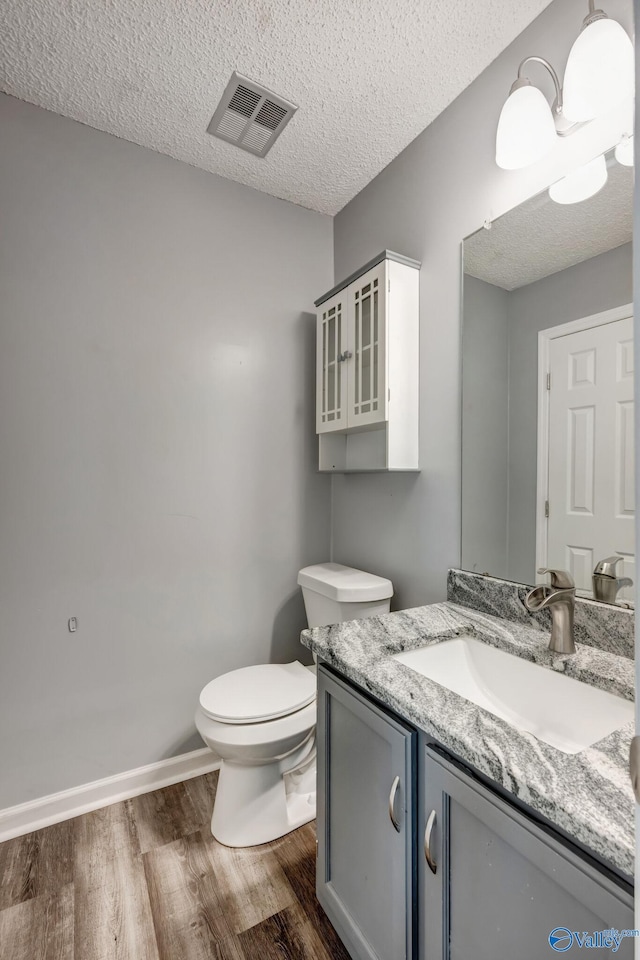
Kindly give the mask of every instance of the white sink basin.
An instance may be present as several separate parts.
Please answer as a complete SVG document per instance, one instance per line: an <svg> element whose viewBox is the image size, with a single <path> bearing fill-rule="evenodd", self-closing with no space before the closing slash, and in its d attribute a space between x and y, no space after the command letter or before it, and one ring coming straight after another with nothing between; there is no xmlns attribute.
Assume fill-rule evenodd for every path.
<svg viewBox="0 0 640 960"><path fill-rule="evenodd" d="M459 637L429 646L397 654L394 659L472 702L505 721L568 754L574 754L597 742L634 718L634 704L627 700L510 654L470 637Z"/></svg>

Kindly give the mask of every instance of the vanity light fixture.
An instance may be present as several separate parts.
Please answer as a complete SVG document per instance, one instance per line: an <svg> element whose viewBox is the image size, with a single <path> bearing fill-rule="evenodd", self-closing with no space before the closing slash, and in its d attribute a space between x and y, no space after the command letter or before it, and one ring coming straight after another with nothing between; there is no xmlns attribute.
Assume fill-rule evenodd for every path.
<svg viewBox="0 0 640 960"><path fill-rule="evenodd" d="M572 47L566 69L564 90L553 67L545 58L537 56L526 57L519 65L516 79L500 114L496 137L496 164L504 169L515 170L529 166L548 154L560 137L570 135L584 123L600 115L625 98L633 95L634 57L632 42L622 26L595 7L595 0L589 0L589 12L583 23L582 31ZM550 73L555 89L555 99L551 107L543 94L523 73L525 65L538 62Z"/></svg>
<svg viewBox="0 0 640 960"><path fill-rule="evenodd" d="M562 108L562 93L556 72L547 61L539 57L527 57L518 67L518 74L500 114L496 138L496 164L502 168L509 170L519 169L531 165L540 159L552 149L556 140L556 127L551 109L543 93L521 74L523 69L528 62L538 62L545 66L552 76L556 90L555 113L559 114Z"/></svg>
<svg viewBox="0 0 640 960"><path fill-rule="evenodd" d="M604 155L600 155L589 162L577 168L557 182L551 185L549 189L549 196L555 202L561 204L571 204L580 202L594 196L606 184L608 175L606 161Z"/></svg>
<svg viewBox="0 0 640 960"><path fill-rule="evenodd" d="M609 18L603 10L596 10L594 0L589 0L589 12L583 23L581 31L570 51L564 77L564 114L572 122L587 121L598 117L633 93L634 87L634 53L632 41L620 23Z"/></svg>

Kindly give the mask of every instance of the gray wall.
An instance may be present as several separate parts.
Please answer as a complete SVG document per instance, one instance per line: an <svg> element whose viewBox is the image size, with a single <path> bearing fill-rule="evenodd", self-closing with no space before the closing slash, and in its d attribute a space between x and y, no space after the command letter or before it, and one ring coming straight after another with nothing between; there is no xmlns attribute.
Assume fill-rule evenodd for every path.
<svg viewBox="0 0 640 960"><path fill-rule="evenodd" d="M508 470L508 335L508 307L510 295L504 289L465 274L463 292L462 421L462 568L476 572L504 576L507 570Z"/></svg>
<svg viewBox="0 0 640 960"><path fill-rule="evenodd" d="M300 566L328 558L330 480L315 473L313 296L332 285L332 220L214 176L10 98L0 97L0 280L1 296L0 358L0 808L202 746L192 723L198 692L210 678L241 665L303 656L297 637L306 620L295 576ZM70 616L78 616L78 633L66 631Z"/></svg>
<svg viewBox="0 0 640 960"><path fill-rule="evenodd" d="M564 70L568 53L585 15L585 0L556 0L442 115L335 217L335 280L340 280L385 247L421 260L421 360L420 455L422 472L418 475L341 476L333 478L333 558L391 577L396 587L395 608L439 600L446 595L446 567L460 563L460 245L463 238L538 191L612 142L598 142L600 124L579 131L549 158L527 170L506 173L495 165L495 131L499 113L522 58L533 53L549 58L559 72ZM632 0L611 0L606 11L632 29ZM539 83L552 95L541 72Z"/></svg>
<svg viewBox="0 0 640 960"><path fill-rule="evenodd" d="M629 243L512 292L509 296L509 521L508 577L526 583L536 583L535 564L536 478L537 466L537 391L538 331L601 312L633 301L632 267L632 244Z"/></svg>

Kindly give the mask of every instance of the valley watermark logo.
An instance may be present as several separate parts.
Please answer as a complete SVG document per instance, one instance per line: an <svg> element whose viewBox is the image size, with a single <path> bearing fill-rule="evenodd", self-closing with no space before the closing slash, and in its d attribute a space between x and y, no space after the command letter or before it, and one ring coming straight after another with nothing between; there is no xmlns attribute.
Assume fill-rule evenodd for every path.
<svg viewBox="0 0 640 960"><path fill-rule="evenodd" d="M618 951L623 940L627 937L640 937L640 930L618 930L614 928L591 933L585 932L572 931L564 927L558 927L550 932L548 939L549 943L553 950L559 953L565 953L573 947L588 949L607 949L614 953Z"/></svg>

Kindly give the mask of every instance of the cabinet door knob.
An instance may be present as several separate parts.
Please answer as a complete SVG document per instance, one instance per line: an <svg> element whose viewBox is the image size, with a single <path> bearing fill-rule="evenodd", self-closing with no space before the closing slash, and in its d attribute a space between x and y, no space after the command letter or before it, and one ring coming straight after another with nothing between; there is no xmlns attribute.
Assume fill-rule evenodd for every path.
<svg viewBox="0 0 640 960"><path fill-rule="evenodd" d="M337 360L338 363L343 362L352 358L353 354L349 351L344 351L343 353L338 355Z"/></svg>
<svg viewBox="0 0 640 960"><path fill-rule="evenodd" d="M400 832L401 827L395 816L395 801L397 792L400 782L400 777L396 776L392 784L389 799L389 817L393 826L397 832Z"/></svg>
<svg viewBox="0 0 640 960"><path fill-rule="evenodd" d="M436 811L432 810L427 821L424 840L424 849L425 857L429 867L433 874L436 874L437 869L437 865L432 855L430 846L432 833L436 820Z"/></svg>

